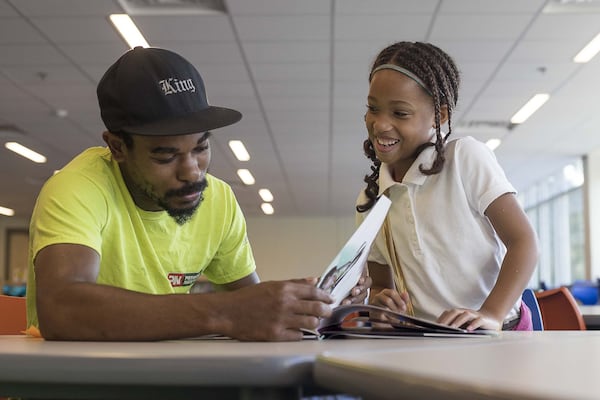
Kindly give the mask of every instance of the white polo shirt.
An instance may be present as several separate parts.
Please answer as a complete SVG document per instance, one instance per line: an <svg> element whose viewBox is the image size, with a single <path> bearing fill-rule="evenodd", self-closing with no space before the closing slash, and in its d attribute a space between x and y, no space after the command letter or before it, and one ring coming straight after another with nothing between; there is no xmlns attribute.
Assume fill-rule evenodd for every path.
<svg viewBox="0 0 600 400"><path fill-rule="evenodd" d="M433 320L437 319L444 310L455 308L479 309L495 284L506 249L484 213L488 206L502 194L517 192L509 182L491 150L484 144L471 137L465 137L448 141L445 150L446 161L440 173L428 176L419 172L419 165L429 169L435 157L434 147L423 150L405 176L402 183L393 181L388 165L382 163L379 178L380 194L387 190L392 203L388 216L394 241L409 293L413 302L416 316ZM368 260L392 266L383 236L380 231L373 246ZM517 315L520 304L520 299L506 318L511 319ZM362 190L356 204L365 204L366 198ZM367 213L357 213L357 222L361 223Z"/></svg>

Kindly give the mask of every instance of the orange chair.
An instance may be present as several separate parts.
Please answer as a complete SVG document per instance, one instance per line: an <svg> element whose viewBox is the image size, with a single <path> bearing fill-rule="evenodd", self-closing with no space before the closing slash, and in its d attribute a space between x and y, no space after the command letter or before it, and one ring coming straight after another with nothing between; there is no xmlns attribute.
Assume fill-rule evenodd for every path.
<svg viewBox="0 0 600 400"><path fill-rule="evenodd" d="M582 315L575 299L567 287L558 287L560 288L551 289L535 293L541 313L545 330L586 330L586 326Z"/></svg>
<svg viewBox="0 0 600 400"><path fill-rule="evenodd" d="M19 297L0 295L0 335L9 335L20 334L26 330L26 297Z"/></svg>

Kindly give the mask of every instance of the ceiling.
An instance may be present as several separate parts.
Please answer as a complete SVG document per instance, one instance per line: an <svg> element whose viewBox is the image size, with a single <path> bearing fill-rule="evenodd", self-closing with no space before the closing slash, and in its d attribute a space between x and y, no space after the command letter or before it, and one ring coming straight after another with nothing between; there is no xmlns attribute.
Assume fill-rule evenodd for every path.
<svg viewBox="0 0 600 400"><path fill-rule="evenodd" d="M600 145L600 55L587 64L573 64L572 57L600 31L600 2L582 2L551 13L547 8L560 9L554 2L539 0L224 0L229 13L208 15L163 13L159 15L131 15L151 45L171 49L192 61L203 75L211 104L239 109L244 115L240 123L216 131L211 142L213 149L212 173L231 184L246 215L261 215L258 189L265 187L273 192L275 216L352 216L355 199L370 165L361 152L365 133L363 122L370 64L379 50L397 40L431 41L453 55L463 74L463 83L455 118L455 135L471 135L483 141L495 136L504 140L495 153L517 189L522 190ZM41 185L49 176L86 147L103 144L95 88L103 72L128 48L107 19L109 14L125 12L118 0L0 0L0 125L16 127L20 132L0 128L0 141L16 140L48 157L46 164L36 164L0 147L0 206L14 208L17 216L28 218ZM533 94L540 92L551 93L551 99L525 123L508 130L508 120ZM252 158L246 162L236 161L226 143L233 138L243 140ZM243 186L236 174L236 168L249 168L257 180L254 186ZM176 4L182 0L145 1Z"/></svg>

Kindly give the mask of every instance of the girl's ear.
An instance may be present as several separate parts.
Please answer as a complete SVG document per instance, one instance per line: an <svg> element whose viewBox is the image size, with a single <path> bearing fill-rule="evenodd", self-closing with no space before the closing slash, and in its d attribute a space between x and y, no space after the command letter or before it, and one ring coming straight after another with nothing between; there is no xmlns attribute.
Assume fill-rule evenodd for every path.
<svg viewBox="0 0 600 400"><path fill-rule="evenodd" d="M127 149L125 144L121 137L112 133L113 132L105 131L102 135L103 139L106 143L111 152L112 155L117 162L121 162L125 160L126 156Z"/></svg>
<svg viewBox="0 0 600 400"><path fill-rule="evenodd" d="M448 106L445 104L444 104L440 106L440 125L441 125L445 124L448 120Z"/></svg>
<svg viewBox="0 0 600 400"><path fill-rule="evenodd" d="M444 125L448 120L448 106L444 104L443 103L440 107L440 126ZM435 121L436 120L432 121L432 129L435 129Z"/></svg>

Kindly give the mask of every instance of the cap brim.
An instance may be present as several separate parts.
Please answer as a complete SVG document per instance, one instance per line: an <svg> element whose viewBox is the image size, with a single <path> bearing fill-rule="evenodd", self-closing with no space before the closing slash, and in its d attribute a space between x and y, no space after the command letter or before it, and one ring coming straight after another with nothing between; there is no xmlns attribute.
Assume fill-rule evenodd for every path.
<svg viewBox="0 0 600 400"><path fill-rule="evenodd" d="M231 109L220 107L210 106L207 109L194 113L183 116L166 119L141 125L131 126L123 126L121 130L128 133L149 136L183 135L209 131L231 125L237 122L242 118L242 114L238 111Z"/></svg>

